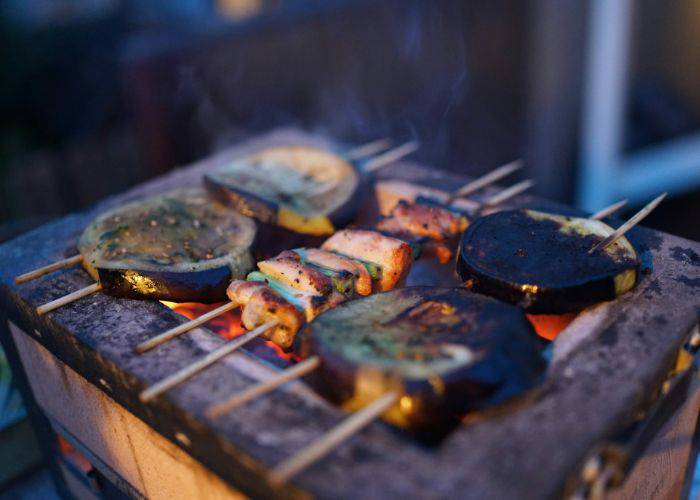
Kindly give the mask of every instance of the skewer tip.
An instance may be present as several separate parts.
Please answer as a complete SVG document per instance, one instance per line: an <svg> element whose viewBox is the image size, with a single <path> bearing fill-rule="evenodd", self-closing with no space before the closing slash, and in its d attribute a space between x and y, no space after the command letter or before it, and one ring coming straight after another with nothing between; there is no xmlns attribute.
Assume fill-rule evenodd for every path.
<svg viewBox="0 0 700 500"><path fill-rule="evenodd" d="M626 222L619 227L612 233L591 248L587 253L590 255L599 250L607 247L612 244L627 233L631 229L634 227L646 217L661 203L668 193L664 192L646 205L634 215Z"/></svg>

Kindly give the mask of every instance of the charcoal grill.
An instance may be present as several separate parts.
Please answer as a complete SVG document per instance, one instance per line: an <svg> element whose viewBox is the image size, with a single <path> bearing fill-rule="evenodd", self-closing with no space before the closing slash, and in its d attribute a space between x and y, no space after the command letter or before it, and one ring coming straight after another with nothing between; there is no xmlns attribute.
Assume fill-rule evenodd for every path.
<svg viewBox="0 0 700 500"><path fill-rule="evenodd" d="M45 422L82 451L99 472L127 496L200 498L242 494L258 497L292 498L310 496L331 498L368 497L554 498L571 495L595 495L620 483L626 471L630 479L614 492L679 492L700 405L698 379L692 370L673 372L684 347L696 331L700 312L700 244L637 227L631 236L650 268L634 292L580 314L553 344L551 365L542 388L518 407L457 428L437 447L425 446L377 422L283 487L273 488L265 472L338 423L345 415L296 383L211 422L203 415L207 407L274 373L274 366L258 364L251 353L237 353L145 406L137 399L140 391L225 341L202 327L142 356L133 353L134 345L185 320L161 303L114 298L98 293L40 317L33 311L36 306L92 283L83 269L71 268L16 286L13 276L75 253L75 243L84 226L97 213L117 204L178 186L200 182L203 173L224 160L270 145L293 142L323 145L326 141L292 129L277 130L109 199L87 212L68 216L0 246L3 343L26 385L25 396L40 412L35 422ZM380 177L397 177L435 187L451 188L464 182L463 178L405 162L382 170ZM410 284L456 284L450 265L436 273L434 264L418 262L409 279ZM513 201L544 209L553 204L524 196ZM363 217L372 217L372 207L367 206Z"/></svg>

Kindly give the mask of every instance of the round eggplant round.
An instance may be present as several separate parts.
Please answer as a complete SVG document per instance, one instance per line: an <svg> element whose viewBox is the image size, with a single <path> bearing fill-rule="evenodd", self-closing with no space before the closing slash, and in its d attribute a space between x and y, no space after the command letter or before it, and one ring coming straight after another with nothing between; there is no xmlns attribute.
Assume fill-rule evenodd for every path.
<svg viewBox="0 0 700 500"><path fill-rule="evenodd" d="M226 300L226 288L232 279L244 278L254 265L250 249L255 238L256 228L254 221L210 199L203 189L178 189L165 194L123 205L99 216L84 230L78 245L84 266L106 293L116 296L184 302L216 302Z"/></svg>
<svg viewBox="0 0 700 500"><path fill-rule="evenodd" d="M318 148L303 146L279 146L265 149L248 157L241 159L205 176L205 186L218 199L232 206L243 214L261 222L306 235L317 236L332 234L336 228L347 224L354 216L360 204L362 178L358 170L353 164L330 152Z"/></svg>
<svg viewBox="0 0 700 500"><path fill-rule="evenodd" d="M478 219L467 228L460 241L457 271L466 286L472 290L518 305L531 314L559 314L578 311L599 302L613 299L625 293L634 287L639 277L640 261L634 248L626 238L622 237L606 248L589 254L591 248L615 230L600 221L529 210L515 210L495 213Z"/></svg>
<svg viewBox="0 0 700 500"><path fill-rule="evenodd" d="M322 395L347 410L357 410L389 391L396 391L400 396L398 402L385 413L383 418L390 423L420 435L435 436L453 427L466 413L491 407L526 391L539 381L546 367L532 327L521 310L513 306L458 288L408 287L345 303L322 314L304 327L297 337L297 350L302 357L319 356L321 366L308 376L308 380Z"/></svg>

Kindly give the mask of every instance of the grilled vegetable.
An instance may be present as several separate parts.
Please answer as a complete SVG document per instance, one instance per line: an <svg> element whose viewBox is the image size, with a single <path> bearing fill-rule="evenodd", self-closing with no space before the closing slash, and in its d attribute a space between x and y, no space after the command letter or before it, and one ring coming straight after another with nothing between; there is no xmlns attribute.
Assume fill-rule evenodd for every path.
<svg viewBox="0 0 700 500"><path fill-rule="evenodd" d="M266 339L270 340L285 350L289 350L298 331L304 322L304 317L295 307L264 283L235 280L228 286L227 293L229 300L242 307L241 321L246 329L251 330L272 320L278 321L277 325L263 334Z"/></svg>
<svg viewBox="0 0 700 500"><path fill-rule="evenodd" d="M212 193L244 214L262 222L282 227L298 233L318 236L332 234L338 226L348 223L353 216L359 203L360 175L354 166L340 157L321 149L299 146L286 146L266 149L205 176L205 184Z"/></svg>
<svg viewBox="0 0 700 500"><path fill-rule="evenodd" d="M611 300L633 288L638 278L640 262L635 250L626 238L622 238L603 250L589 254L589 250L614 230L601 221L552 214L530 210L516 210L494 213L474 221L465 232L460 243L457 270L464 283L473 290L521 306L530 313L555 314L577 311L601 301Z"/></svg>
<svg viewBox="0 0 700 500"><path fill-rule="evenodd" d="M382 272L377 285L378 291L384 291L391 290L405 280L413 260L411 246L401 240L381 234L375 231L367 230L349 230L341 230L332 236L322 245L322 249L371 263L380 268Z"/></svg>
<svg viewBox="0 0 700 500"><path fill-rule="evenodd" d="M322 314L313 322L305 325L297 337L296 349L304 357L318 355L321 361L320 367L309 375L309 381L321 394L347 410L357 410L389 391L397 391L401 396L397 404L383 416L389 423L420 433L448 428L467 412L481 409L500 403L532 387L540 379L545 367L531 326L522 312L517 308L459 288L408 287L348 302Z"/></svg>
<svg viewBox="0 0 700 500"><path fill-rule="evenodd" d="M226 288L231 280L244 277L253 266L250 248L255 238L256 228L252 220L214 202L199 189L183 189L121 206L96 218L85 230L78 245L85 267L95 280L100 282L105 292L117 296L177 301L216 302L226 299Z"/></svg>
<svg viewBox="0 0 700 500"><path fill-rule="evenodd" d="M287 301L295 306L299 311L303 313L307 321L311 321L317 316L326 310L333 307L346 300L345 296L335 291L331 292L325 296L320 294L294 289L285 283L275 279L259 271L254 271L248 275L247 280L261 282L265 283Z"/></svg>

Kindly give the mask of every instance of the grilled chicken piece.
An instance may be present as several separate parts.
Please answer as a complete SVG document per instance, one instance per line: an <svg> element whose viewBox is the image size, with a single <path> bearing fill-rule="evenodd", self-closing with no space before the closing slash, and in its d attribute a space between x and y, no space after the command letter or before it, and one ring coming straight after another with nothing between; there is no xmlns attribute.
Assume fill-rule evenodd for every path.
<svg viewBox="0 0 700 500"><path fill-rule="evenodd" d="M257 282L233 281L227 290L227 294L232 301L242 306L241 322L248 331L273 320L279 321L277 325L264 333L263 337L273 342L285 350L291 349L296 334L304 323L304 316L298 311L296 307L283 298L270 287L263 283Z"/></svg>
<svg viewBox="0 0 700 500"><path fill-rule="evenodd" d="M282 256L272 259L259 262L257 265L261 272L278 281L282 282L295 289L317 295L327 295L332 291L333 285L331 278L317 270L303 264L299 260L289 257Z"/></svg>
<svg viewBox="0 0 700 500"><path fill-rule="evenodd" d="M275 279L259 271L256 271L249 274L247 279L251 281L265 283L288 302L294 305L297 309L303 313L307 321L313 320L316 316L329 309L345 301L346 297L342 294L334 290L326 295L321 295L293 288L286 283Z"/></svg>
<svg viewBox="0 0 700 500"><path fill-rule="evenodd" d="M422 203L410 204L401 200L392 210L390 216L377 224L377 229L398 234L408 233L409 235L427 237L436 241L446 240L458 235L466 229L468 222L466 218L439 206Z"/></svg>
<svg viewBox="0 0 700 500"><path fill-rule="evenodd" d="M370 294L372 290L372 282L370 274L364 265L356 260L331 252L314 248L297 249L297 253L306 261L310 263L333 271L350 273L354 278L354 290L359 295L365 296Z"/></svg>
<svg viewBox="0 0 700 500"><path fill-rule="evenodd" d="M322 250L336 252L347 256L376 264L381 267L381 275L378 285L378 291L389 291L406 278L413 259L410 245L398 239L369 230L357 230L345 229L337 232L322 244Z"/></svg>
<svg viewBox="0 0 700 500"><path fill-rule="evenodd" d="M240 306L245 306L249 301L251 296L257 291L261 289L267 288L267 285L261 282L238 280L233 280L227 288L227 295L230 301Z"/></svg>
<svg viewBox="0 0 700 500"><path fill-rule="evenodd" d="M419 202L421 198L432 201L439 204L444 204L449 195L447 192L432 188L399 180L386 180L375 183L375 192L377 201L381 215L386 216L390 215L392 210L402 201L413 203ZM459 198L450 203L450 208L457 210L464 213L473 214L478 213L481 207L480 203L470 199L464 198Z"/></svg>

